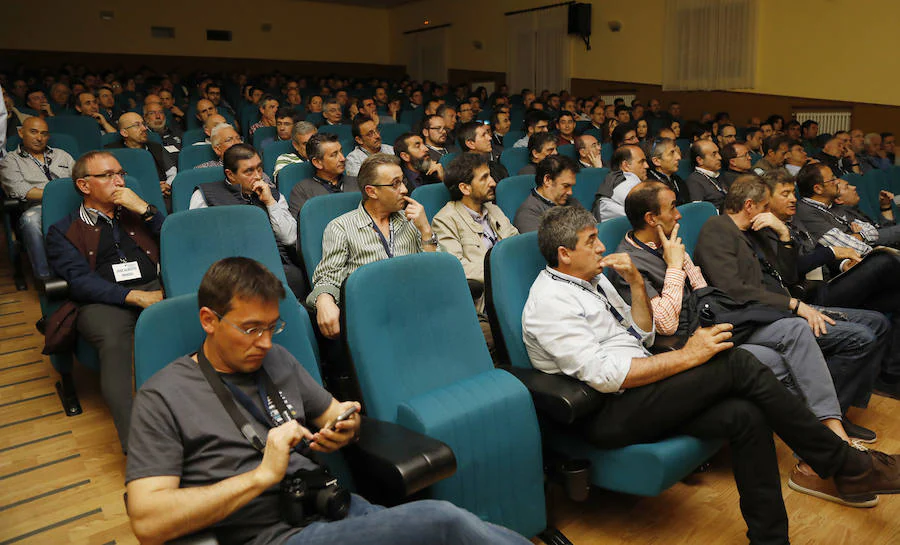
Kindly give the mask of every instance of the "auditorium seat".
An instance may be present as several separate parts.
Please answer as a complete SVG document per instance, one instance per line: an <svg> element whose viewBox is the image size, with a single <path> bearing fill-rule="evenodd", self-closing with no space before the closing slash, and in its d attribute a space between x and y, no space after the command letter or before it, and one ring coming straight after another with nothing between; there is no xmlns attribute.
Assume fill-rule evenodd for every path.
<svg viewBox="0 0 900 545"><path fill-rule="evenodd" d="M67 152L76 161L81 154L79 148L76 138L66 133L60 133L51 135L47 145L52 148L57 148ZM17 135L13 135L7 142L6 148L8 152L16 150L21 143L21 138Z"/></svg>
<svg viewBox="0 0 900 545"><path fill-rule="evenodd" d="M358 378L368 416L399 424L450 445L459 464L457 474L432 486L429 497L453 502L490 522L502 525L529 537L539 533L546 527L543 467L537 418L528 391L511 374L494 368L475 312L462 266L454 256L440 252L401 256L364 265L348 277L342 290L341 330Z"/></svg>
<svg viewBox="0 0 900 545"><path fill-rule="evenodd" d="M711 217L719 214L712 203L703 201L688 203L677 207L683 218L679 221L679 229L678 236L682 238L682 241L688 254L692 256L698 240L700 231L704 223Z"/></svg>
<svg viewBox="0 0 900 545"><path fill-rule="evenodd" d="M275 164L279 156L292 151L293 140L286 140L284 141L274 141L261 150L264 171L269 177L274 179L274 170Z"/></svg>
<svg viewBox="0 0 900 545"><path fill-rule="evenodd" d="M348 139L353 140L352 129L352 125L332 125L324 124L318 128L318 132L329 134L336 134L342 140Z"/></svg>
<svg viewBox="0 0 900 545"><path fill-rule="evenodd" d="M529 163L530 154L527 147L513 148L505 148L500 158L500 162L505 166L510 174L514 176L524 167Z"/></svg>
<svg viewBox="0 0 900 545"><path fill-rule="evenodd" d="M572 424L596 410L603 401L603 397L584 383L566 376L545 374L532 368L522 337L522 313L532 282L547 265L538 248L536 231L500 241L486 257L486 305L498 350L502 358L512 366L510 370L528 385L541 418L543 444L547 450L564 459L587 459L591 461L591 483L602 488L642 496L656 496L682 479L711 457L722 445L721 441L704 441L690 437L678 436L652 443L631 445L620 449L600 450L569 430Z"/></svg>
<svg viewBox="0 0 900 545"><path fill-rule="evenodd" d="M594 199L599 187L609 173L609 168L582 168L576 176L576 185L572 188L573 192L572 197L576 198L581 205L588 210L592 210Z"/></svg>
<svg viewBox="0 0 900 545"><path fill-rule="evenodd" d="M252 146L262 153L261 145L262 147L262 142L268 138L273 138L277 135L276 127L259 127L254 133L252 137Z"/></svg>
<svg viewBox="0 0 900 545"><path fill-rule="evenodd" d="M280 170L278 174L277 185L279 192L285 196L285 199L289 200L291 191L296 184L305 179L312 178L315 173L315 169L309 161L301 163L295 163L287 165Z"/></svg>
<svg viewBox="0 0 900 545"><path fill-rule="evenodd" d="M305 202L300 212L298 221L299 235L299 251L307 276L311 284L315 269L322 257L322 241L324 232L329 222L337 217L358 207L361 199L361 194L357 192L338 193L314 197Z"/></svg>
<svg viewBox="0 0 900 545"><path fill-rule="evenodd" d="M224 170L222 167L208 167L206 168L195 168L180 172L175 177L172 184L172 201L173 213L178 212L185 211L190 208L190 200L196 187L200 184L221 181L225 179Z"/></svg>
<svg viewBox="0 0 900 545"><path fill-rule="evenodd" d="M414 200L420 203L424 208L430 223L436 214L450 200L450 194L445 184L441 183L434 183L421 186L414 189L410 196Z"/></svg>
<svg viewBox="0 0 900 545"><path fill-rule="evenodd" d="M48 117L46 121L51 134L61 133L71 135L78 143L78 149L81 154L85 153L89 151L102 149L102 145L100 129L97 123L94 119L83 116L56 116L54 117Z"/></svg>
<svg viewBox="0 0 900 545"><path fill-rule="evenodd" d="M631 230L631 225L627 217L617 217L598 224L598 238L603 244L605 248L604 256L616 252L618 246L623 239L626 233Z"/></svg>
<svg viewBox="0 0 900 545"><path fill-rule="evenodd" d="M410 125L405 123L380 123L379 128L383 143L393 146L394 143L399 136L408 132L412 132L412 129Z"/></svg>
<svg viewBox="0 0 900 545"><path fill-rule="evenodd" d="M180 172L188 170L195 167L200 164L218 159L211 145L204 144L195 146L184 146L178 156L178 171Z"/></svg>
<svg viewBox="0 0 900 545"><path fill-rule="evenodd" d="M506 217L512 221L518 209L528 196L533 188L535 188L535 175L513 175L502 180L496 187L496 203L501 209Z"/></svg>

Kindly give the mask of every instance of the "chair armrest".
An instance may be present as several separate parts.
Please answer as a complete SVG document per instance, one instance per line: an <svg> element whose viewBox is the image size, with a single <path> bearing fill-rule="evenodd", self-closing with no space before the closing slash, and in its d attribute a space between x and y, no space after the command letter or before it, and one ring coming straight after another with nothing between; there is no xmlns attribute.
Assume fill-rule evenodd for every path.
<svg viewBox="0 0 900 545"><path fill-rule="evenodd" d="M505 369L516 377L524 384L531 394L537 411L557 422L566 425L570 425L580 418L596 411L604 401L604 395L581 381L563 374L553 375L531 368L510 367Z"/></svg>
<svg viewBox="0 0 900 545"><path fill-rule="evenodd" d="M42 292L48 300L57 301L65 299L68 295L68 285L67 281L59 277L53 276L44 280L36 279L38 290Z"/></svg>
<svg viewBox="0 0 900 545"><path fill-rule="evenodd" d="M679 336L665 336L657 335L653 344L649 349L652 353L657 354L680 349L685 345L687 339Z"/></svg>
<svg viewBox="0 0 900 545"><path fill-rule="evenodd" d="M467 279L468 286L473 300L477 300L484 294L485 288L484 283L476 280L471 279Z"/></svg>
<svg viewBox="0 0 900 545"><path fill-rule="evenodd" d="M453 475L456 470L456 458L449 446L442 442L393 423L378 420L363 416L361 423L359 442L342 449L353 471L353 477L362 495L371 501L382 501L392 504L396 504L437 482Z"/></svg>
<svg viewBox="0 0 900 545"><path fill-rule="evenodd" d="M3 209L5 213L12 214L20 212L22 208L23 203L19 200L4 196L3 199Z"/></svg>

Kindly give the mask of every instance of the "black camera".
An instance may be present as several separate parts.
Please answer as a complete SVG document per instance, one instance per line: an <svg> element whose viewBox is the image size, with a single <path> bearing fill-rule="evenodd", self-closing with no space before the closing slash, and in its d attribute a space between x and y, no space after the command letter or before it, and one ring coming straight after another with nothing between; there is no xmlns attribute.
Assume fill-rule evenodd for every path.
<svg viewBox="0 0 900 545"><path fill-rule="evenodd" d="M280 505L282 520L295 527L305 526L316 521L333 521L345 518L349 510L351 498L350 492L339 485L337 479L324 467L320 467L314 470L301 469L284 479L281 484Z"/></svg>

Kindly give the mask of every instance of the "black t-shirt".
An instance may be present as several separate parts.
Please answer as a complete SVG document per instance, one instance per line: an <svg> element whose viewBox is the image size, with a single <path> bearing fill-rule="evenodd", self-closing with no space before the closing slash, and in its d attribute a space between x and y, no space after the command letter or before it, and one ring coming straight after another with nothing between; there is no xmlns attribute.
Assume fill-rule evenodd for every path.
<svg viewBox="0 0 900 545"><path fill-rule="evenodd" d="M196 363L187 355L165 367L144 384L135 398L129 437L126 482L152 476L178 476L183 488L207 486L254 469L260 464L263 455L251 446L228 415ZM222 545L259 545L280 544L299 530L280 520L277 484L213 527L217 538ZM263 365L274 383L297 413L300 425L323 414L331 404L332 396L315 381L286 349L276 343L264 358ZM227 379L247 393L260 410L264 411L255 384L236 375ZM314 462L294 451L291 456L287 475L301 468L314 469ZM244 407L237 403L237 407L265 442L268 428L254 418Z"/></svg>

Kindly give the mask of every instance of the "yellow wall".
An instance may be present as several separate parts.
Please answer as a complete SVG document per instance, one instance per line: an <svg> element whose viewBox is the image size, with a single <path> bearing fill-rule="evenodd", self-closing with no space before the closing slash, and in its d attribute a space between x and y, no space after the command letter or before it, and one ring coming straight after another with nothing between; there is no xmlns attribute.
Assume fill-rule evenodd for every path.
<svg viewBox="0 0 900 545"><path fill-rule="evenodd" d="M390 63L388 10L289 0L269 0L265 2L190 0L170 2L147 2L128 0L44 0L37 2L11 0L3 3L3 16L0 20L0 49L12 49L172 55L212 57L352 62L379 64ZM206 42L206 29L223 29L233 31L233 42ZM150 26L175 26L175 39L154 39L150 37ZM114 10L115 21L102 21L98 15L101 10ZM270 33L264 33L259 29L264 22L274 25Z"/></svg>
<svg viewBox="0 0 900 545"><path fill-rule="evenodd" d="M900 105L900 49L895 38L900 17L900 2L893 0L760 0L758 63L756 93ZM578 78L655 84L661 84L665 0L603 0L593 2L591 52L576 40L573 46L572 78ZM404 63L402 31L422 28L422 19L429 18L432 24L453 23L448 30L450 38L449 68L506 72L505 12L556 3L552 0L499 0L487 2L479 0L456 0L450 5L444 0L424 0L391 10L391 58L394 63ZM612 33L607 23L613 20L622 22L621 32ZM471 45L473 40L483 41L485 47L480 52Z"/></svg>

